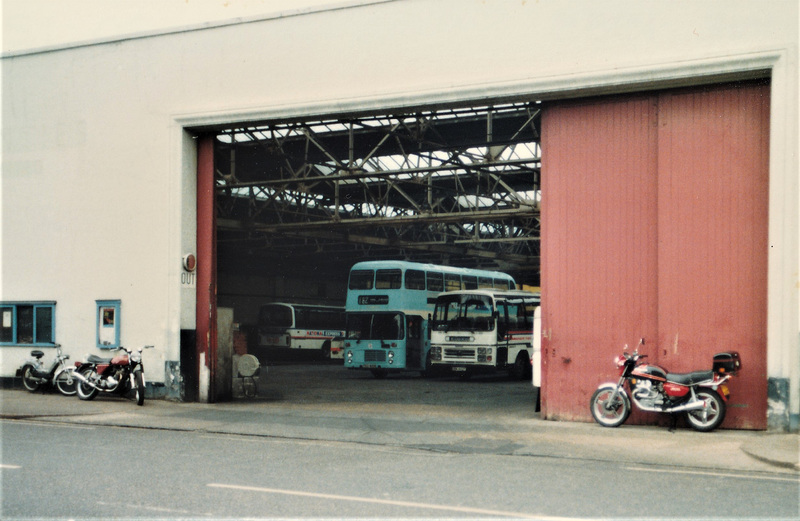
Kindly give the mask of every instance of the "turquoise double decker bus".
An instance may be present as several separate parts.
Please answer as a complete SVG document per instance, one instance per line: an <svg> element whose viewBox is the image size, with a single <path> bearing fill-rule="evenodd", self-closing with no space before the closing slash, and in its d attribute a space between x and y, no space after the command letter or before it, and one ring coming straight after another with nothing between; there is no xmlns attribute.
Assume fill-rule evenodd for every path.
<svg viewBox="0 0 800 521"><path fill-rule="evenodd" d="M377 378L386 377L389 373L407 370L417 370L425 374L430 370L430 339L428 320L433 312L436 298L442 292L485 288L516 289L516 283L511 276L500 272L443 266L402 261L383 260L359 262L350 269L345 309L346 317L346 329L343 355L345 368L368 370Z"/></svg>

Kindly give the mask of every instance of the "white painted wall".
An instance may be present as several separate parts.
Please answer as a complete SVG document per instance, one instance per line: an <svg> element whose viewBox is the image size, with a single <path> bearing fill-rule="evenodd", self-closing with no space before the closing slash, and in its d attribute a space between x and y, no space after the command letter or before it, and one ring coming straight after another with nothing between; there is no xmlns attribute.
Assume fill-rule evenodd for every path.
<svg viewBox="0 0 800 521"><path fill-rule="evenodd" d="M194 323L194 288L180 286L181 255L194 249L195 144L184 128L238 121L525 96L548 98L637 90L751 76L760 70L771 70L773 97L770 152L769 377L792 379L792 415L800 414L800 307L798 301L800 226L798 176L798 9L797 0L708 2L686 1L640 1L578 2L563 0L398 0L345 2L331 10L102 42L67 49L5 55L2 60L2 300L57 300L57 339L74 357L94 348L94 300L122 299L122 341L127 345L156 344L145 358L150 380L161 381L163 361L178 359L178 332ZM0 375L12 375L29 349L0 348Z"/></svg>

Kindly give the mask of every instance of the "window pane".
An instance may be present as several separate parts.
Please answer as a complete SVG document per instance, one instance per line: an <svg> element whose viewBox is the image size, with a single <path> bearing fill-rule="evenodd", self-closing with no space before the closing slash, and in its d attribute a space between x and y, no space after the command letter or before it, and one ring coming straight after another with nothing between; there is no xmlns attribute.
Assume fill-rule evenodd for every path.
<svg viewBox="0 0 800 521"><path fill-rule="evenodd" d="M287 328L292 326L292 316L291 309L285 306L271 305L266 305L261 308L260 315L260 325L263 327L278 327Z"/></svg>
<svg viewBox="0 0 800 521"><path fill-rule="evenodd" d="M461 284L461 279L460 275L446 274L445 277L445 291L456 291L462 289Z"/></svg>
<svg viewBox="0 0 800 521"><path fill-rule="evenodd" d="M24 344L28 344L33 343L34 338L33 335L33 306L17 306L17 343Z"/></svg>
<svg viewBox="0 0 800 521"><path fill-rule="evenodd" d="M373 270L355 270L350 273L349 285L349 289L358 290L368 290L373 289L374 274Z"/></svg>
<svg viewBox="0 0 800 521"><path fill-rule="evenodd" d="M311 324L310 315L310 311L308 308L297 306L295 306L294 328L305 329L314 328Z"/></svg>
<svg viewBox="0 0 800 521"><path fill-rule="evenodd" d="M13 307L9 306L0 307L0 342L7 343L13 343Z"/></svg>
<svg viewBox="0 0 800 521"><path fill-rule="evenodd" d="M373 316L372 333L372 338L376 339L387 340L404 339L403 322L403 317L401 313L395 314L377 314Z"/></svg>
<svg viewBox="0 0 800 521"><path fill-rule="evenodd" d="M515 289L515 287L513 283L509 280L505 279L495 279L495 287L497 288L508 289Z"/></svg>
<svg viewBox="0 0 800 521"><path fill-rule="evenodd" d="M405 285L406 289L423 290L425 289L425 273L420 270L409 270L406 272Z"/></svg>
<svg viewBox="0 0 800 521"><path fill-rule="evenodd" d="M434 272L427 272L427 287L428 291L440 292L444 291L443 274Z"/></svg>
<svg viewBox="0 0 800 521"><path fill-rule="evenodd" d="M478 287L477 277L473 276L463 276L462 278L465 291L466 290L477 289Z"/></svg>
<svg viewBox="0 0 800 521"><path fill-rule="evenodd" d="M400 289L402 281L402 272L398 269L393 269L389 270L377 270L376 277L376 281L375 285L376 289Z"/></svg>
<svg viewBox="0 0 800 521"><path fill-rule="evenodd" d="M464 326L479 331L491 331L494 326L492 319L493 314L492 301L487 297L470 297L463 305Z"/></svg>
<svg viewBox="0 0 800 521"><path fill-rule="evenodd" d="M491 278L485 277L479 277L478 284L480 289L487 288L492 288L493 286L493 281Z"/></svg>
<svg viewBox="0 0 800 521"><path fill-rule="evenodd" d="M36 322L35 341L38 343L53 343L53 309L49 307L40 306L36 308Z"/></svg>

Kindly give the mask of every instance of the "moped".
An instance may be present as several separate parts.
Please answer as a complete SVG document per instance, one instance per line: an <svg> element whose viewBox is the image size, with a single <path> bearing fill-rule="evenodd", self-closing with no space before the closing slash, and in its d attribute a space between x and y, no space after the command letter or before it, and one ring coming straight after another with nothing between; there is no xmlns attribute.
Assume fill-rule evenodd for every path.
<svg viewBox="0 0 800 521"><path fill-rule="evenodd" d="M43 362L44 352L40 350L31 350L31 355L19 370L24 388L30 392L34 392L44 386L54 386L64 395L72 395L76 393L77 381L74 377L73 368L65 364L70 355L62 353L61 344L55 344L56 357L46 368Z"/></svg>

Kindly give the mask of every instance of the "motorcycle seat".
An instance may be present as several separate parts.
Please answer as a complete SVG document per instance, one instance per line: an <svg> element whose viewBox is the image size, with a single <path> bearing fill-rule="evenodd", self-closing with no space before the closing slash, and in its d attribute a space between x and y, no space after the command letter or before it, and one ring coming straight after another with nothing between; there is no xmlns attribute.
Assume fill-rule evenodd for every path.
<svg viewBox="0 0 800 521"><path fill-rule="evenodd" d="M684 385L692 385L713 379L713 371L709 370L710 371L697 371L689 373L668 373L666 381Z"/></svg>
<svg viewBox="0 0 800 521"><path fill-rule="evenodd" d="M107 364L111 362L112 358L107 358L101 357L91 354L88 357L87 361L90 363L101 364Z"/></svg>
<svg viewBox="0 0 800 521"><path fill-rule="evenodd" d="M44 356L44 352L40 350L34 350L32 351L31 352L31 356L36 357L34 358L40 359Z"/></svg>

